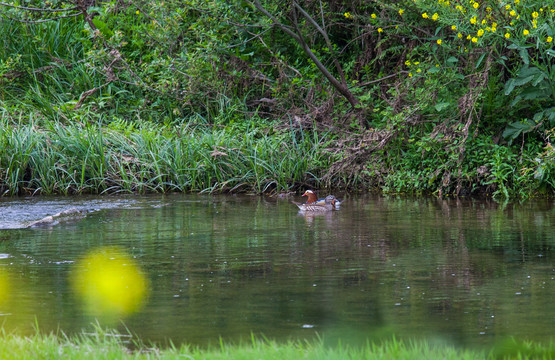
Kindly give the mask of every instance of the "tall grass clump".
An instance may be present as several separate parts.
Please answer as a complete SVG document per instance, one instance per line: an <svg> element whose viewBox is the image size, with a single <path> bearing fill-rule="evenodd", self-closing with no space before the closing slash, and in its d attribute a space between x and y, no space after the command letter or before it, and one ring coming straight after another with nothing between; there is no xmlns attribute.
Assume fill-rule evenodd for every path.
<svg viewBox="0 0 555 360"><path fill-rule="evenodd" d="M288 190L302 184L317 184L319 174L323 173L329 161L322 151L327 137L313 134L309 136L297 130L291 130L269 135L257 127L240 132L233 129L219 128L194 127L185 122L172 125L137 124L124 121L114 121L109 124L87 122L66 124L44 120L41 124L31 121L14 121L5 116L0 119L0 189L3 195L26 194L49 194L195 191L214 192L235 191L264 192Z"/></svg>

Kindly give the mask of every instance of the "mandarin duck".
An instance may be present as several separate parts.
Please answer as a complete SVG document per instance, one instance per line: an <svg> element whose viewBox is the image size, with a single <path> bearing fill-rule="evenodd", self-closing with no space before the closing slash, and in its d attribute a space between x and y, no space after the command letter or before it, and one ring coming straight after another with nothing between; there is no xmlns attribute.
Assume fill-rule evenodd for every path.
<svg viewBox="0 0 555 360"><path fill-rule="evenodd" d="M301 211L320 212L324 212L331 211L335 209L335 204L336 198L332 195L328 195L324 200L324 204L312 203L310 204L306 203L302 203L304 204L294 202L299 208Z"/></svg>
<svg viewBox="0 0 555 360"><path fill-rule="evenodd" d="M326 203L326 199L318 199L317 195L316 194L313 190L306 190L304 194L301 196L307 196L307 200L304 204L310 204L325 205ZM334 197L335 201L334 204L334 208L338 210L341 203L341 201ZM332 196L334 195L329 195Z"/></svg>

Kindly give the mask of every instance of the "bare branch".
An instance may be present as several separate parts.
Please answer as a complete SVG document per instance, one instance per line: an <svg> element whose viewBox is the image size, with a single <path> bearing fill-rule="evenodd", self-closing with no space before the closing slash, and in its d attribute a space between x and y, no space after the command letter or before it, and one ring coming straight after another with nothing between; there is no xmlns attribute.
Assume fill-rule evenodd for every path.
<svg viewBox="0 0 555 360"><path fill-rule="evenodd" d="M65 18L74 17L78 16L83 14L83 12L78 12L78 13L61 16L53 18L44 19L38 20L24 20L13 18L5 15L3 16L10 20L19 22L24 23L34 24L35 23L41 23L50 21L54 21Z"/></svg>
<svg viewBox="0 0 555 360"><path fill-rule="evenodd" d="M295 12L293 12L294 21L293 22L295 32L290 27L283 24L277 19L260 4L259 0L252 0L255 2L251 2L247 0L247 1L271 20L273 24L281 29L299 43L305 53L316 66L318 69L328 80L349 102L354 107L360 103L349 90L343 77L342 82L335 78L326 67L322 63L307 44L299 28ZM321 30L318 31L324 32L318 24L307 14L306 15L307 19L310 18L309 22Z"/></svg>
<svg viewBox="0 0 555 360"><path fill-rule="evenodd" d="M80 8L76 7L65 9L56 9L36 8L20 6L15 5L2 2L0 2L0 6L5 6L23 10L33 11L44 12L59 12L74 11L79 9Z"/></svg>
<svg viewBox="0 0 555 360"><path fill-rule="evenodd" d="M294 5L299 11L316 29L324 38L329 51L333 54L334 52L333 47L327 33L296 1L295 0ZM336 56L332 56L333 62L341 78L341 82L346 86L346 81L343 70Z"/></svg>

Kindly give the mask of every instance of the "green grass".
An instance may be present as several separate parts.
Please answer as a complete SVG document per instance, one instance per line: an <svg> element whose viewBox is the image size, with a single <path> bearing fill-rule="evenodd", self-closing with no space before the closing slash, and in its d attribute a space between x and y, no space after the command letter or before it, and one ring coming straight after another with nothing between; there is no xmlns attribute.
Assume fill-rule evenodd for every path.
<svg viewBox="0 0 555 360"><path fill-rule="evenodd" d="M114 332L101 330L97 327L94 332L69 337L64 335L44 334L37 333L28 337L4 333L0 334L0 353L3 359L56 359L60 358L77 359L242 359L280 360L285 359L339 359L343 360L376 359L528 359L551 359L555 354L554 344L544 345L519 342L511 340L488 352L479 350L461 349L445 344L432 344L423 340L406 341L398 340L394 337L387 340L360 346L347 346L340 343L333 346L324 345L324 340L308 341L290 341L282 344L272 340L252 338L250 342L238 344L228 344L221 342L216 346L202 348L185 345L162 348L132 342L131 336L123 336Z"/></svg>
<svg viewBox="0 0 555 360"><path fill-rule="evenodd" d="M186 122L170 125L154 125L146 122L143 126L120 121L107 124L42 122L40 126L32 120L14 121L3 115L0 119L0 194L5 195L28 194L53 194L194 191L201 192L240 191L263 192L288 190L300 184L315 184L318 180L317 174L325 169L330 160L323 151L325 138L316 135L306 136L301 131L287 131L267 136L260 128L247 129L244 133L228 129L192 128Z"/></svg>

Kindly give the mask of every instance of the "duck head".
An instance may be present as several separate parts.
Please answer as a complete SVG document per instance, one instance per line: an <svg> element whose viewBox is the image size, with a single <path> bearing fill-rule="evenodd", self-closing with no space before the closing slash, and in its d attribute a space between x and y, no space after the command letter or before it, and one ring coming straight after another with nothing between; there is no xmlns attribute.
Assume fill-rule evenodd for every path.
<svg viewBox="0 0 555 360"><path fill-rule="evenodd" d="M307 201L304 203L308 204L311 204L317 202L318 200L317 196L315 192L311 190L306 190L304 194L301 196L307 196Z"/></svg>

